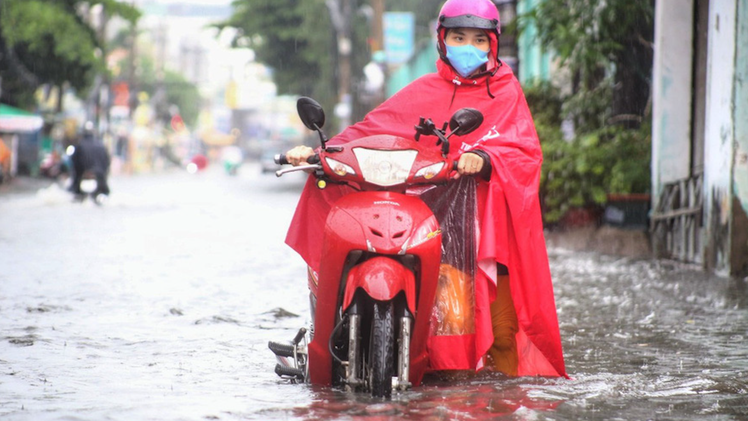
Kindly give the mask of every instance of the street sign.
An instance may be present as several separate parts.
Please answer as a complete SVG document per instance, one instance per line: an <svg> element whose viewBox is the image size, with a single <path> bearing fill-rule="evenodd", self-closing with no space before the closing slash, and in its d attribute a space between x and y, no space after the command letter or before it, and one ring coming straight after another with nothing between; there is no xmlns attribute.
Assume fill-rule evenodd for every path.
<svg viewBox="0 0 748 421"><path fill-rule="evenodd" d="M383 19L384 47L386 54L386 59L388 64L401 64L407 61L412 55L414 51L415 25L415 14L408 12L384 12Z"/></svg>

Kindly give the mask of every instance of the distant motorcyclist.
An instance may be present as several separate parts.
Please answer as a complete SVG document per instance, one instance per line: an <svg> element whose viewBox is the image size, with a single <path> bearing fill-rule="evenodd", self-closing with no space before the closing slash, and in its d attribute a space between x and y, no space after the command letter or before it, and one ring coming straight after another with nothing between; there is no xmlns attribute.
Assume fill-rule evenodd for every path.
<svg viewBox="0 0 748 421"><path fill-rule="evenodd" d="M74 148L71 158L73 170L73 180L69 190L79 199L85 197L85 193L81 189L81 183L86 175L92 175L96 181L96 189L92 194L94 198L98 198L102 195L109 196L110 190L107 180L111 162L109 152L95 134L92 122L86 122L83 129L82 134L78 143Z"/></svg>

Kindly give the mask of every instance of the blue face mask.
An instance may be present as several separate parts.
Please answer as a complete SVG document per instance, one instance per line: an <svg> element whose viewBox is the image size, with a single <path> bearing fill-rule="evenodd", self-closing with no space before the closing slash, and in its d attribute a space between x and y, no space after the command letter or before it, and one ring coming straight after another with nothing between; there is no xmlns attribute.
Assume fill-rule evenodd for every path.
<svg viewBox="0 0 748 421"><path fill-rule="evenodd" d="M447 53L446 55L454 69L462 76L466 78L488 61L487 54L489 53L480 49L472 45L466 45L462 46L446 46Z"/></svg>

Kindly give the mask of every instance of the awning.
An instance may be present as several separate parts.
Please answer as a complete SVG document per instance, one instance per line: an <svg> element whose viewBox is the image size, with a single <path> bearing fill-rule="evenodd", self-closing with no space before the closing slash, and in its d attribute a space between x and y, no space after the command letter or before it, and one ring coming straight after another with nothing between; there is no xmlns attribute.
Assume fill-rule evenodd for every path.
<svg viewBox="0 0 748 421"><path fill-rule="evenodd" d="M23 133L33 132L39 130L43 124L43 120L40 116L5 104L0 104L0 132Z"/></svg>

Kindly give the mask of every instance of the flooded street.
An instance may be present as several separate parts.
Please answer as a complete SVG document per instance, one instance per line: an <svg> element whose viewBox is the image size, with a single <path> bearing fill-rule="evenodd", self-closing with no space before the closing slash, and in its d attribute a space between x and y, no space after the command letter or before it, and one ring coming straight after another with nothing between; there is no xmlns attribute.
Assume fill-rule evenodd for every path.
<svg viewBox="0 0 748 421"><path fill-rule="evenodd" d="M279 179L246 165L235 178L216 168L194 175L176 170L151 175L119 176L111 179L112 197L105 206L72 203L67 193L49 182L36 191L0 195L0 417L4 420L352 420L364 419L449 420L748 420L748 294L744 282L705 274L694 267L671 262L641 261L552 249L550 255L567 369L572 379L508 378L482 374L468 378L430 378L423 386L394 396L391 401L374 400L332 389L285 383L273 373L275 359L267 347L268 340L286 340L309 321L305 265L283 242L303 180L299 174Z"/></svg>

